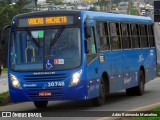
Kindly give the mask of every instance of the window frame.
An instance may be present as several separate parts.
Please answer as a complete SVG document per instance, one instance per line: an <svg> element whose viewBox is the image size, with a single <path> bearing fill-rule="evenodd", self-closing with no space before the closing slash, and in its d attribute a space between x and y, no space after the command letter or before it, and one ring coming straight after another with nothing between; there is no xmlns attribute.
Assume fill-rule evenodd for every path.
<svg viewBox="0 0 160 120"><path fill-rule="evenodd" d="M96 32L97 32L97 36L98 36L98 50L102 52L104 51L110 51L111 50L111 42L110 42L110 36L109 36L109 26L108 26L108 21L98 21L96 22L96 28L97 29ZM101 49L101 40L100 39L101 39L101 37L105 37L106 39L105 40L106 40L106 43L109 43L105 45L108 45L109 46L109 49L107 49L107 46L106 49ZM103 30L102 31L103 31L103 36L100 36L99 30L100 31L99 27L98 27L99 24L102 24L103 25ZM107 24L107 29L105 28L105 24ZM106 33L106 30L107 30L107 33ZM108 33L108 34L107 34ZM107 40L108 39L108 40Z"/></svg>
<svg viewBox="0 0 160 120"><path fill-rule="evenodd" d="M140 33L141 45L142 50L143 49L145 49L149 48L150 44L149 46L148 35L147 28L147 24L139 24L139 26L140 30L139 28ZM144 46L143 42L144 43L145 40L146 42L147 44ZM141 30L145 29L144 30L144 31ZM144 27L144 28L143 29L143 27ZM143 34L143 32L144 32L144 33ZM148 41L146 41L146 40L147 40Z"/></svg>
<svg viewBox="0 0 160 120"><path fill-rule="evenodd" d="M154 30L153 26L154 28L154 25L152 24L148 24L147 29L148 33L148 37L149 47L151 48L155 48L156 47L156 43L154 35ZM152 39L152 41L154 45L155 46L151 46L150 39L151 37ZM153 28L152 30L151 28L151 30L149 33L149 26L152 26L150 27ZM150 35L150 33L151 32L153 32L151 34L153 35Z"/></svg>
<svg viewBox="0 0 160 120"><path fill-rule="evenodd" d="M139 34L139 30L138 26L139 24L134 23L130 23L130 33L131 43L132 49L141 49L141 40L139 36L140 32ZM139 45L139 47L137 47L133 46L133 40L132 38L134 38L134 39L137 38L136 41L137 41L136 44L138 43ZM135 31L134 33L135 30L132 30L132 26L133 24L136 28L136 35L138 37L134 37L135 35Z"/></svg>
<svg viewBox="0 0 160 120"><path fill-rule="evenodd" d="M121 33L120 28L120 22L114 21L108 21L108 25L109 25L108 29L109 29L110 43L111 47L111 51L117 51L122 50L122 45L121 36L120 31ZM119 44L120 46L118 47L121 47L117 49L113 49L112 44L112 40L111 36L112 38L111 33L110 26L111 28L110 23L114 23L115 24L117 29L116 28L117 34L115 37L118 37ZM113 35L113 37L114 37L114 36Z"/></svg>
<svg viewBox="0 0 160 120"><path fill-rule="evenodd" d="M124 50L128 50L132 49L132 43L130 35L130 23L125 22L121 22L120 25L121 38L122 48ZM129 47L128 48L124 48L123 43L123 37L126 37L127 39L127 40ZM125 24L127 29L126 28L127 35L122 35L122 32L123 24Z"/></svg>

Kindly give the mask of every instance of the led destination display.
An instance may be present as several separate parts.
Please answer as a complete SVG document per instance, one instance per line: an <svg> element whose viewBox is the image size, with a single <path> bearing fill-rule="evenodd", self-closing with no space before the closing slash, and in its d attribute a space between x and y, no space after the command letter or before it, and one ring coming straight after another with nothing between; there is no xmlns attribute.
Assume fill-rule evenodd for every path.
<svg viewBox="0 0 160 120"><path fill-rule="evenodd" d="M50 16L48 17L39 17L27 18L23 18L19 19L19 23L18 27L27 27L42 26L57 25L66 25L73 24L73 16Z"/></svg>

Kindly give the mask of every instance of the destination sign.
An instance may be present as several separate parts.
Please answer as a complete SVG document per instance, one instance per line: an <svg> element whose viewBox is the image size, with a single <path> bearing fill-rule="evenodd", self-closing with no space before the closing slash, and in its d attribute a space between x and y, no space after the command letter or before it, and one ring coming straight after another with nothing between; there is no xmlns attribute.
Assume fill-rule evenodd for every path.
<svg viewBox="0 0 160 120"><path fill-rule="evenodd" d="M18 27L27 27L42 26L57 25L66 25L73 24L73 16L51 16L47 17L41 17L25 18L19 19L19 22Z"/></svg>

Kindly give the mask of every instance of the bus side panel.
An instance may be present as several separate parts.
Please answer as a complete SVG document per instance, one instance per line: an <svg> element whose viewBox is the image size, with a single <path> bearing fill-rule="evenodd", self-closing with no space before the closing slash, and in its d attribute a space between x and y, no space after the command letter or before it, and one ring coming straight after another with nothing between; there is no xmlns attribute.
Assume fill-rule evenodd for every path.
<svg viewBox="0 0 160 120"><path fill-rule="evenodd" d="M156 65L156 55L154 51L149 49L150 48L145 48L147 49L141 49L129 50L125 50L124 52L124 56L126 67L124 73L124 81L126 90L128 88L130 88L138 85L138 80L140 67L143 66L145 71L146 82L147 82L155 78L156 76L156 69L155 71ZM131 76L129 77L126 76Z"/></svg>
<svg viewBox="0 0 160 120"><path fill-rule="evenodd" d="M100 76L98 71L96 71L100 69L99 66L99 62L98 57L95 59L90 63L88 65L86 69L87 75L87 80L88 86L87 84L88 88L88 99L94 98L99 96L100 94L99 90L100 92L100 80L101 76Z"/></svg>
<svg viewBox="0 0 160 120"><path fill-rule="evenodd" d="M155 48L151 48L148 52L148 55L145 61L145 65L147 66L146 69L146 82L147 82L154 79L156 76L157 78L157 60L156 49Z"/></svg>
<svg viewBox="0 0 160 120"><path fill-rule="evenodd" d="M138 85L138 78L140 66L138 65L140 65L139 61L140 63L139 58L140 53L139 49L134 49L136 50L124 50L123 53L124 61L125 65L124 68L125 66L124 71L124 81L125 89L133 87Z"/></svg>
<svg viewBox="0 0 160 120"><path fill-rule="evenodd" d="M124 65L122 53L121 49L120 51L109 51L105 52L107 51L101 52L100 51L99 56L104 56L104 60L105 58L104 62L100 63L99 65L101 76L105 71L109 76L108 75L109 79L109 92L112 93L117 91L120 90L124 89L124 84L123 73L124 67L123 67Z"/></svg>

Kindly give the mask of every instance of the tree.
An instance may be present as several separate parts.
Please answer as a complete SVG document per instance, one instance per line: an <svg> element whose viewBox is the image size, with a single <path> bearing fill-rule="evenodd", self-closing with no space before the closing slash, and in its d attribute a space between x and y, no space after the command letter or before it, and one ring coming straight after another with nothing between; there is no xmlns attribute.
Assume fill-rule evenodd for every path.
<svg viewBox="0 0 160 120"><path fill-rule="evenodd" d="M5 26L10 24L13 17L14 16L17 14L21 13L25 13L29 11L28 10L24 10L23 7L29 2L31 1L27 0L20 0L14 5L13 5L9 2L12 0L4 0L0 1L0 17L1 15L0 20L0 33L2 29ZM8 44L7 46L8 38L8 36L5 36L5 42L6 42L3 46L1 51L0 49L0 61L2 61L2 62L6 68L7 64L7 56L8 46L7 48ZM1 35L0 37L1 39Z"/></svg>
<svg viewBox="0 0 160 120"><path fill-rule="evenodd" d="M56 5L63 4L62 1L63 0L48 0L45 2L50 3L54 3Z"/></svg>
<svg viewBox="0 0 160 120"><path fill-rule="evenodd" d="M97 11L97 9L94 5L94 7L90 7L89 11Z"/></svg>

